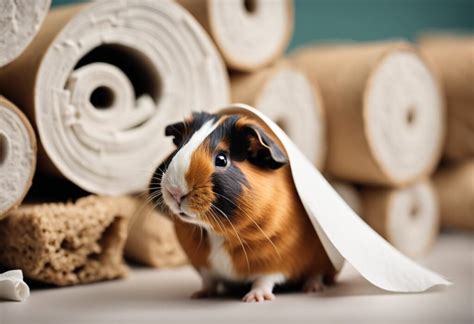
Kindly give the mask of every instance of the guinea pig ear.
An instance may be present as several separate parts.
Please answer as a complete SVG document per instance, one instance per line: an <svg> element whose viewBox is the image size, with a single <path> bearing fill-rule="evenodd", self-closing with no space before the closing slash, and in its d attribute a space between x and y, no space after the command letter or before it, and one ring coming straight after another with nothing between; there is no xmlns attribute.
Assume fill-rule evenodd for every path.
<svg viewBox="0 0 474 324"><path fill-rule="evenodd" d="M247 150L247 160L252 163L258 166L273 169L277 169L288 163L288 159L282 149L258 126L249 124L243 127L243 133Z"/></svg>
<svg viewBox="0 0 474 324"><path fill-rule="evenodd" d="M184 137L184 132L186 127L185 122L179 122L172 124L168 125L165 129L165 136L173 136L173 143L177 146L181 145L182 141Z"/></svg>

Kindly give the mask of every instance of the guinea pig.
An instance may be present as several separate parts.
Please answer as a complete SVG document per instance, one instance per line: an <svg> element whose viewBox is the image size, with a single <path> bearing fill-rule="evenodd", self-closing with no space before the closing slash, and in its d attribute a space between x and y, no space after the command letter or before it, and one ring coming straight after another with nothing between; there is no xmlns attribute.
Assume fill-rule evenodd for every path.
<svg viewBox="0 0 474 324"><path fill-rule="evenodd" d="M166 136L173 136L173 141L177 148L156 170L150 186L150 193L156 205L173 218L178 238L191 263L202 277L202 289L191 296L197 298L213 296L217 293L219 284L248 284L251 290L242 298L245 302L271 300L275 298L273 291L275 285L301 283L306 292L321 291L325 284L333 283L336 273L302 205L293 182L287 156L278 140L254 120L243 115L226 115L222 116L206 113L193 113L191 117L181 122L167 126L165 132Z"/></svg>

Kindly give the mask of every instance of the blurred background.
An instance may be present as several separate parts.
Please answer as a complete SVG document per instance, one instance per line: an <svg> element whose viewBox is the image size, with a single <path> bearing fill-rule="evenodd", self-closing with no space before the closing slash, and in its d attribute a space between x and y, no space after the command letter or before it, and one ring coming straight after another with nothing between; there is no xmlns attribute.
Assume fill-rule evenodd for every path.
<svg viewBox="0 0 474 324"><path fill-rule="evenodd" d="M414 40L417 35L421 31L449 30L459 32L468 32L474 30L474 1L468 0L295 0L295 27L293 36L288 49L289 51L308 42L334 40L347 40L366 41L390 38L403 38ZM53 0L53 6L82 2L77 0Z"/></svg>

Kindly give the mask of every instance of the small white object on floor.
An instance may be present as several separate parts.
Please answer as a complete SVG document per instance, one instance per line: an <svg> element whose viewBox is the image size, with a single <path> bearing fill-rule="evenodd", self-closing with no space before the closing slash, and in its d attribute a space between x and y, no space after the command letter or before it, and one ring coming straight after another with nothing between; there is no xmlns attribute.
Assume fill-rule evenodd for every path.
<svg viewBox="0 0 474 324"><path fill-rule="evenodd" d="M30 293L29 287L23 280L23 275L21 270L12 270L0 274L0 300L25 301L29 297Z"/></svg>

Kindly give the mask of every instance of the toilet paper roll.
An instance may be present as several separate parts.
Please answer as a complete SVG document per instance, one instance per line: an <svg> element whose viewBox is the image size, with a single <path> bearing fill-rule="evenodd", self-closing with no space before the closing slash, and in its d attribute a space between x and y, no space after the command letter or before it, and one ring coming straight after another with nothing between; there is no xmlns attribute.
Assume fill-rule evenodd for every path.
<svg viewBox="0 0 474 324"><path fill-rule="evenodd" d="M288 137L281 128L256 109L244 104L235 104L220 110L219 114L243 114L255 119L263 127L272 132L279 141L287 154L294 184L300 199L323 246L336 270L341 270L345 259L365 278L374 285L385 290L399 292L420 292L439 285L450 285L451 283L438 274L422 267L402 254L366 224L344 201L324 178L321 174Z"/></svg>
<svg viewBox="0 0 474 324"><path fill-rule="evenodd" d="M38 31L51 5L51 0L2 0L0 3L0 67L8 64L20 55L26 48Z"/></svg>
<svg viewBox="0 0 474 324"><path fill-rule="evenodd" d="M348 183L337 181L330 181L331 185L335 190L352 209L355 213L359 215L363 215L363 211L362 202L360 196L360 194L356 188L352 185Z"/></svg>
<svg viewBox="0 0 474 324"><path fill-rule="evenodd" d="M293 29L293 0L228 0L224 1L204 0L176 0L188 10L189 10L207 31L212 38L230 69L242 71L253 71L276 60L285 50L290 40Z"/></svg>
<svg viewBox="0 0 474 324"><path fill-rule="evenodd" d="M328 121L328 148L326 166L328 172L337 178L362 183L390 185L401 185L410 183L431 173L439 160L444 136L444 112L442 100L437 82L428 66L410 45L402 42L388 42L367 44L318 47L302 49L293 54L294 62L319 84Z"/></svg>
<svg viewBox="0 0 474 324"><path fill-rule="evenodd" d="M474 158L465 162L441 168L435 174L433 178L434 184L437 194L441 215L441 222L443 226L467 230L474 231Z"/></svg>
<svg viewBox="0 0 474 324"><path fill-rule="evenodd" d="M55 9L50 12L36 38L20 58L0 71L0 88L21 106L35 123L43 149L40 158L42 170L61 174L83 189L95 193L117 195L144 190L157 164L166 157L173 148L163 135L165 126L181 119L192 110L210 109L229 101L229 85L226 69L209 37L193 17L173 1L130 1L101 1Z"/></svg>
<svg viewBox="0 0 474 324"><path fill-rule="evenodd" d="M326 134L325 119L323 113L321 98L317 85L311 83L309 79L298 69L286 61L280 61L279 63L250 74L231 74L231 87L232 101L245 103L254 106L279 125L306 155L320 170L324 166L326 151Z"/></svg>
<svg viewBox="0 0 474 324"><path fill-rule="evenodd" d="M468 158L474 158L474 92L473 88L474 82L474 36L440 36L433 35L421 38L420 43L421 50L430 62L440 78L443 89L447 107L447 134L444 154L447 159L452 160L460 160Z"/></svg>
<svg viewBox="0 0 474 324"><path fill-rule="evenodd" d="M425 253L430 249L438 234L440 221L438 205L433 187L429 182L421 182L414 185L401 189L377 188L366 188L362 190L362 197L364 214L363 217L368 224L397 248L404 253L411 256L419 256Z"/></svg>
<svg viewBox="0 0 474 324"><path fill-rule="evenodd" d="M0 96L0 220L12 209L18 206L22 201L29 189L31 185L36 166L36 158L37 150L35 134L30 124L22 112L11 102Z"/></svg>

